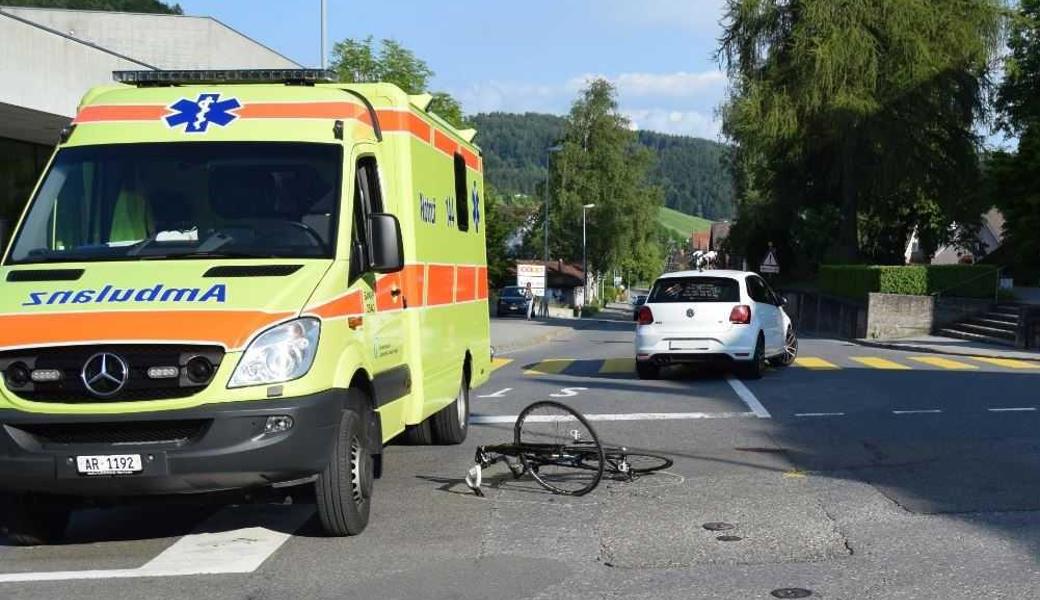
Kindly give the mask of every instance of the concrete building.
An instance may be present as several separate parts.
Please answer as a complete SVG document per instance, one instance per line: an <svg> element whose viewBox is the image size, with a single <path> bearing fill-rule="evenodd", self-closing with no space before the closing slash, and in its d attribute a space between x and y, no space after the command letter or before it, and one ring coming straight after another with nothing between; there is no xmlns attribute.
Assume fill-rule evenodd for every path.
<svg viewBox="0 0 1040 600"><path fill-rule="evenodd" d="M21 210L60 133L71 120L82 95L92 86L111 83L113 70L156 69L287 68L300 68L299 64L210 17L11 7L0 6L0 38L3 42L0 57L0 239L6 240L5 229Z"/></svg>

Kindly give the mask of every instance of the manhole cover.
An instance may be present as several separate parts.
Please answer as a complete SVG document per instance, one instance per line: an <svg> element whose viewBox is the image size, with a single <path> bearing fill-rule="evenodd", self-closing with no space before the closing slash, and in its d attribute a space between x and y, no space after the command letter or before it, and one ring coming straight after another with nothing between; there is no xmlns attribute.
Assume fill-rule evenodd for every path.
<svg viewBox="0 0 1040 600"><path fill-rule="evenodd" d="M712 531L725 531L734 529L736 527L732 524L723 522L711 522L701 525L705 530Z"/></svg>
<svg viewBox="0 0 1040 600"><path fill-rule="evenodd" d="M720 535L715 538L719 541L726 542L730 542L741 541L742 537L734 535Z"/></svg>
<svg viewBox="0 0 1040 600"><path fill-rule="evenodd" d="M806 598L812 596L813 592L809 590L801 588L782 588L771 591L771 595L776 598L785 599L795 599Z"/></svg>

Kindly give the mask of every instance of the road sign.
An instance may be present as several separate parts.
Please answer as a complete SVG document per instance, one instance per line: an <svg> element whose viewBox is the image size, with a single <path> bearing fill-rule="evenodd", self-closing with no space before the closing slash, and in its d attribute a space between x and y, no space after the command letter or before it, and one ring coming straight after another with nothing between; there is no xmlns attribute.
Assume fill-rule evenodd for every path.
<svg viewBox="0 0 1040 600"><path fill-rule="evenodd" d="M534 295L540 297L545 295L545 283L546 267L542 265L523 264L517 263L517 285L522 288L526 288L527 284L530 283Z"/></svg>
<svg viewBox="0 0 1040 600"><path fill-rule="evenodd" d="M775 254L775 250L771 247L760 264L760 273L778 274L780 270L780 267Z"/></svg>

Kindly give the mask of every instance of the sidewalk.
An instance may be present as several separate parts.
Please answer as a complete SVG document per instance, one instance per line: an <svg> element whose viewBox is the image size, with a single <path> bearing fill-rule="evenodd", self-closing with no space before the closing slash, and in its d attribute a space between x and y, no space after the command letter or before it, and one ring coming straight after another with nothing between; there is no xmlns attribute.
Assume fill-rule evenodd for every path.
<svg viewBox="0 0 1040 600"><path fill-rule="evenodd" d="M877 341L862 339L851 340L855 343L863 346L916 352L920 352L956 356L975 356L1024 360L1040 362L1040 352L1032 350L1025 350L939 336L922 336L897 340Z"/></svg>
<svg viewBox="0 0 1040 600"><path fill-rule="evenodd" d="M558 324L552 320L528 320L520 318L492 318L490 322L491 330L491 343L496 355L529 347L549 341L558 336L572 330L572 328L562 324Z"/></svg>

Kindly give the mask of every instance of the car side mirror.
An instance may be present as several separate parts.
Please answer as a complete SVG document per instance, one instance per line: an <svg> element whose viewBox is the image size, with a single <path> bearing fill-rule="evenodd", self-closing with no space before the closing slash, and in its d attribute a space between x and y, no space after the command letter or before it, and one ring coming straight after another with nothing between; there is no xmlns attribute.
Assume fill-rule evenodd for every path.
<svg viewBox="0 0 1040 600"><path fill-rule="evenodd" d="M404 265L403 243L399 221L395 216L387 213L375 213L368 216L368 222L370 235L369 242L369 270L378 273L390 273L402 270Z"/></svg>

